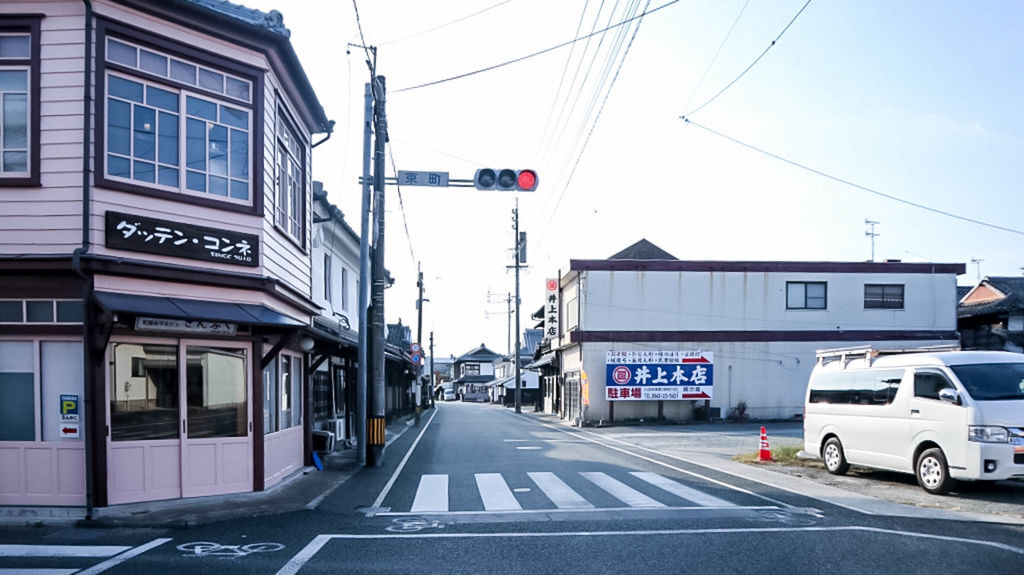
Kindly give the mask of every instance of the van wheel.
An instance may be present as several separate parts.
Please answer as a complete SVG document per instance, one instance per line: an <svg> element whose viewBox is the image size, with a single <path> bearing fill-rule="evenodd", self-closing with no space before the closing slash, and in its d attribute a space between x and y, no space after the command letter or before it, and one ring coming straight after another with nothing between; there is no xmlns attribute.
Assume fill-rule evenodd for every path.
<svg viewBox="0 0 1024 575"><path fill-rule="evenodd" d="M950 477L946 459L941 449L937 448L930 448L921 453L915 466L916 477L919 485L929 493L937 495L943 495L949 493L957 482Z"/></svg>
<svg viewBox="0 0 1024 575"><path fill-rule="evenodd" d="M846 473L849 468L849 464L846 460L842 445L838 438L832 437L826 441L822 450L822 457L827 471L832 474L841 475Z"/></svg>

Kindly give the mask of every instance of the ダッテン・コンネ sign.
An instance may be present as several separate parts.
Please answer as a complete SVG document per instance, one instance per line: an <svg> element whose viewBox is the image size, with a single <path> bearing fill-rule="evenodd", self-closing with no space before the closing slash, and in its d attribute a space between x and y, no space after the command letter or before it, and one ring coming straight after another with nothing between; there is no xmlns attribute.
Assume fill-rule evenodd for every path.
<svg viewBox="0 0 1024 575"><path fill-rule="evenodd" d="M256 235L177 222L108 211L106 215L106 246L112 248L176 257L252 267L259 266L259 239Z"/></svg>

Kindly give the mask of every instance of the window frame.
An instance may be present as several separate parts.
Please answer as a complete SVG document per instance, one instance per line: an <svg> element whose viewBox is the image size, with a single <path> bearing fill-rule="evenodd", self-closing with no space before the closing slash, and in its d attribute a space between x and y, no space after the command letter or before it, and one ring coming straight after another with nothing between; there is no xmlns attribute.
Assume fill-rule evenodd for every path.
<svg viewBox="0 0 1024 575"><path fill-rule="evenodd" d="M905 284L864 284L864 309L883 310L905 310ZM892 297L886 295L886 288L899 288L899 296L898 305L884 305ZM869 301L868 292L869 288L881 288L881 293L878 297L871 299L872 305L869 305Z"/></svg>
<svg viewBox="0 0 1024 575"><path fill-rule="evenodd" d="M40 166L41 161L40 144L41 121L40 116L40 72L41 64L40 53L41 15L0 15L0 34L29 34L30 53L29 58L0 59L0 69L28 69L27 122L27 139L28 168L26 172L18 172L8 177L0 171L0 187L41 187Z"/></svg>
<svg viewBox="0 0 1024 575"><path fill-rule="evenodd" d="M260 216L264 215L263 149L264 145L263 102L264 72L238 62L119 23L97 17L96 38L95 106L95 141L99 144L94 155L95 180L97 186L183 203ZM247 110L250 115L249 143L249 163L250 197L245 202L225 196L187 191L186 182L186 158L182 155L179 159L179 189L174 191L159 187L157 183L150 185L107 176L107 77L110 72L150 85L177 92L183 104L188 95L214 100L219 104ZM129 43L235 76L249 82L251 86L251 103L247 104L229 96L117 63L107 61L107 38ZM182 105L179 109L179 126L183 126L188 114ZM179 129L179 139L185 139L185 133Z"/></svg>
<svg viewBox="0 0 1024 575"><path fill-rule="evenodd" d="M808 310L819 311L828 309L828 283L825 281L787 281L786 284L785 294L786 310ZM810 285L821 285L824 289L824 294L822 297L823 302L821 307L809 307L808 302L807 287ZM803 286L803 306L790 306L790 288L797 285Z"/></svg>
<svg viewBox="0 0 1024 575"><path fill-rule="evenodd" d="M307 219L309 192L306 175L309 150L309 142L298 128L299 124L282 104L278 104L274 127L273 190L274 207L273 222L277 229L303 252L307 252L307 238L308 230ZM290 140L295 143L299 153L295 158L289 151L286 155L290 159L294 159L294 165L298 171L298 199L289 194L285 197L281 194L289 188L282 188L281 181L282 148L290 147L281 138L281 129L286 130ZM298 226L297 235L292 232L291 225L294 221ZM288 208L282 212L282 206ZM292 211L297 210L297 214Z"/></svg>
<svg viewBox="0 0 1024 575"><path fill-rule="evenodd" d="M323 265L324 287L324 298L326 302L333 304L332 271L332 258L330 252L325 252L324 255Z"/></svg>

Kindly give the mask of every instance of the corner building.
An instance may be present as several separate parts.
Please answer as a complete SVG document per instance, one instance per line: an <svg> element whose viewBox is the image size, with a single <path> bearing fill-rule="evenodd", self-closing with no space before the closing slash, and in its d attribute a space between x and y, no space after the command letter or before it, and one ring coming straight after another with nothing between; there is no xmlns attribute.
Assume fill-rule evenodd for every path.
<svg viewBox="0 0 1024 575"><path fill-rule="evenodd" d="M0 505L59 505L101 507L121 503L262 490L303 465L308 446L307 331L317 307L311 296L311 148L332 128L295 54L279 12L265 13L218 0L5 1L0 6L0 123L0 475Z"/></svg>

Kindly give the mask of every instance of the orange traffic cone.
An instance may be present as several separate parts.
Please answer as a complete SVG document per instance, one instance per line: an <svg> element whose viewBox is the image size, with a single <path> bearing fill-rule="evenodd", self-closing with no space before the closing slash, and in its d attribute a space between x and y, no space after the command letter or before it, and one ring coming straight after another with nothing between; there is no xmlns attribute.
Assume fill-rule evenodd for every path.
<svg viewBox="0 0 1024 575"><path fill-rule="evenodd" d="M759 457L759 461L771 461L772 457L769 444L766 433L766 429L762 425L761 430Z"/></svg>

